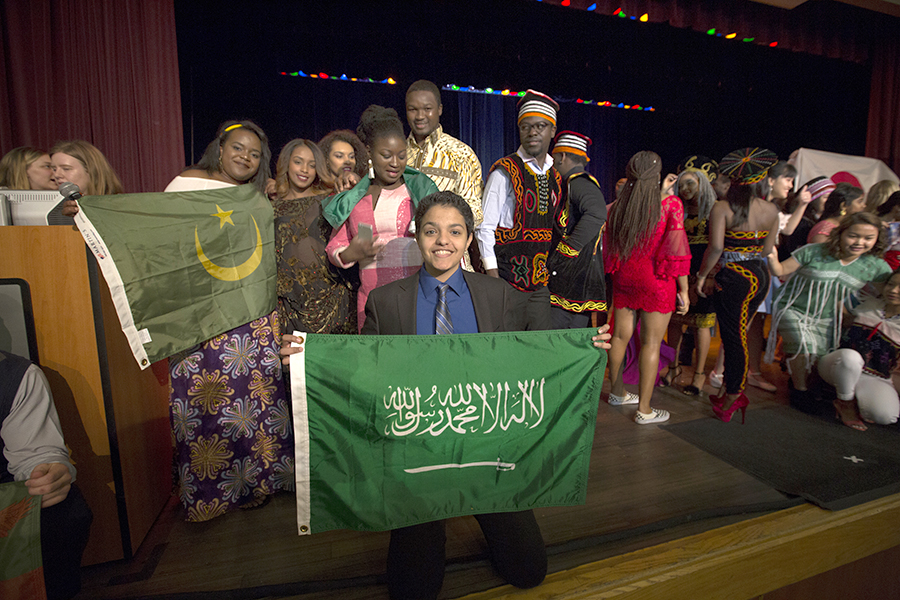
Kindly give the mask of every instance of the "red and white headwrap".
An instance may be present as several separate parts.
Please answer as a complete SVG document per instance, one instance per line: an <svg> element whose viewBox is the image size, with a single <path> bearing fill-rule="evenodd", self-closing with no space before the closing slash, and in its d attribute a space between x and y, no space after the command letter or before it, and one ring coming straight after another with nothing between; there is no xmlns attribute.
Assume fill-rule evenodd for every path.
<svg viewBox="0 0 900 600"><path fill-rule="evenodd" d="M549 121L555 126L559 107L558 103L548 96L534 90L528 89L517 104L519 110L517 123L521 122L523 118L530 117L540 117Z"/></svg>
<svg viewBox="0 0 900 600"><path fill-rule="evenodd" d="M588 149L592 142L590 138L582 134L571 131L563 131L558 133L554 141L554 145L552 153L563 152L580 155L590 160L587 154Z"/></svg>

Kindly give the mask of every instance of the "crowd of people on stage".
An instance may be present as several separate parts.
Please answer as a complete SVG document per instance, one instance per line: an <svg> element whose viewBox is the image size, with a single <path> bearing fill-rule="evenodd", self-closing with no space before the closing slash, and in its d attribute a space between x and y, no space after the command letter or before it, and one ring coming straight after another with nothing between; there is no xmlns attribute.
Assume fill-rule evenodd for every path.
<svg viewBox="0 0 900 600"><path fill-rule="evenodd" d="M418 296L433 313L412 315L420 333L479 331L484 327L467 294L502 298L507 329L593 328L594 345L609 349L610 406L636 405L636 424L664 423L670 413L652 405L655 386L676 386L684 367L693 366L685 394L698 397L708 385L713 415L728 423L739 410L745 419L748 384L773 393L777 388L762 372L760 360L778 358L790 374L790 404L807 411L832 398L836 416L847 426L864 432L868 424L893 425L900 415L900 401L891 379L900 355L900 187L895 181L881 181L865 191L858 184L820 176L798 183L796 167L763 148L738 149L717 161L693 153L674 169L664 167L658 154L644 150L631 157L609 203L588 170L590 137L558 126L559 105L547 95L529 89L518 103L519 148L494 163L486 177L472 148L442 131L440 90L430 81L416 81L405 94L409 135L395 109L372 105L362 113L357 129L332 131L317 143L300 137L285 144L273 166L267 135L251 120L223 122L200 161L174 177L165 192L199 190L251 184L268 196L274 209L278 304L275 311L169 359L171 416L180 494L190 521L205 521L235 508L259 507L274 491L293 488L293 449L289 402L278 356L287 364L292 331L333 334L372 333L371 310L388 292L372 292L398 281L438 283ZM53 189L69 181L85 195L118 195L123 187L102 152L86 141L56 143L49 153L31 148L15 148L0 160L0 186L21 189ZM395 571L411 569L419 533L397 539ZM503 295L481 282L480 276L503 280ZM236 351L251 357L241 369L228 356ZM709 356L715 332L721 339L719 356ZM67 199L63 214L76 214L78 203ZM520 579L522 587L538 584L542 577ZM547 560L530 554L528 565ZM421 534L442 540L443 531ZM533 550L540 531L526 543ZM234 420L249 424L237 432ZM446 314L456 318L447 331Z"/></svg>

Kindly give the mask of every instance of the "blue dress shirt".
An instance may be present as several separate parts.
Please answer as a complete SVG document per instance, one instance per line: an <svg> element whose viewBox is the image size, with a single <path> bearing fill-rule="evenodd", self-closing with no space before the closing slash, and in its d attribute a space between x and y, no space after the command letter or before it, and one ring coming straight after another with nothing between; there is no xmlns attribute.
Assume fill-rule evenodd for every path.
<svg viewBox="0 0 900 600"><path fill-rule="evenodd" d="M460 268L445 282L450 286L447 292L447 303L453 325L453 333L478 333L478 326L470 292ZM417 335L436 334L435 319L435 310L439 295L437 287L442 283L429 274L424 267L420 271L416 307L416 315Z"/></svg>

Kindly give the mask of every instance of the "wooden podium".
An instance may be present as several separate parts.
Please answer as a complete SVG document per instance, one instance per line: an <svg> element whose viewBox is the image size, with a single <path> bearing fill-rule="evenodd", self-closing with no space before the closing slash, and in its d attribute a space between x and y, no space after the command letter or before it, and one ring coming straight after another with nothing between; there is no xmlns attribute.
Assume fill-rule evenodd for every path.
<svg viewBox="0 0 900 600"><path fill-rule="evenodd" d="M120 327L108 288L77 230L67 226L0 226L0 277L21 278L28 282L32 300L39 360L50 384L66 442L77 471L77 482L95 516L83 564L87 565L132 557L172 493L172 449L168 405L168 381L162 376L159 380L151 369L140 371Z"/></svg>

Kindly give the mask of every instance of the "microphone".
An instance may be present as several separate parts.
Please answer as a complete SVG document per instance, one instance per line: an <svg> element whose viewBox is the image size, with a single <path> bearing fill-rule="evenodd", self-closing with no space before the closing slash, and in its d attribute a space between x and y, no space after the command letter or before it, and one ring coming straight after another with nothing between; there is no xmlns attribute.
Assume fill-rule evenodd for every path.
<svg viewBox="0 0 900 600"><path fill-rule="evenodd" d="M64 182L58 189L59 193L67 200L77 200L83 197L78 185L72 182Z"/></svg>
<svg viewBox="0 0 900 600"><path fill-rule="evenodd" d="M83 197L78 185L72 182L66 182L59 186L58 192L64 197L63 202L58 205L56 210L61 208L60 213L62 219L62 223L49 223L52 224L74 224L73 218L79 211L77 204L73 206L66 206L66 203L71 200L73 203Z"/></svg>

